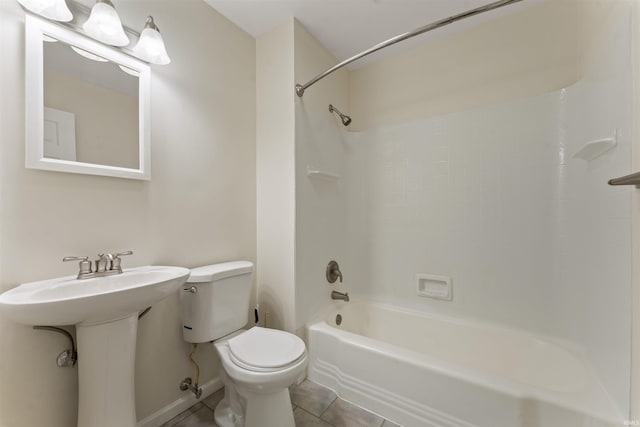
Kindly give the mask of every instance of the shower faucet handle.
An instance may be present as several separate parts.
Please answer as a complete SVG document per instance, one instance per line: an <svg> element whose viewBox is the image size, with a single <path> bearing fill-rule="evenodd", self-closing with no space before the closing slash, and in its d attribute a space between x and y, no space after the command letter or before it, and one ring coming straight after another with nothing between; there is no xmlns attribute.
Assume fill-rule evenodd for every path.
<svg viewBox="0 0 640 427"><path fill-rule="evenodd" d="M338 264L335 260L331 260L328 264L326 270L326 277L329 283L335 283L338 278L342 284L343 278L343 277Z"/></svg>

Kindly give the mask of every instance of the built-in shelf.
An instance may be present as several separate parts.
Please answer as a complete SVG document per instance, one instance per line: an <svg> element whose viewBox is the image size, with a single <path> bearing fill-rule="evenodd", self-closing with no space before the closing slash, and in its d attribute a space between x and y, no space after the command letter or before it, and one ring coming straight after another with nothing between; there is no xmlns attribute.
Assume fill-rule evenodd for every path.
<svg viewBox="0 0 640 427"><path fill-rule="evenodd" d="M342 177L339 175L334 173L316 169L309 166L307 166L307 176L311 178L318 178L328 180L338 180Z"/></svg>
<svg viewBox="0 0 640 427"><path fill-rule="evenodd" d="M634 185L640 189L640 171L632 174L627 175L617 178L610 179L608 182L609 185Z"/></svg>

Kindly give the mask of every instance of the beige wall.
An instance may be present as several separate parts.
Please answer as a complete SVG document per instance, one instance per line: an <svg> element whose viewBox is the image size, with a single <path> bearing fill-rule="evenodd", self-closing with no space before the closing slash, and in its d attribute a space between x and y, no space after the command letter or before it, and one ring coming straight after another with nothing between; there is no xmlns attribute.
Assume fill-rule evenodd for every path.
<svg viewBox="0 0 640 427"><path fill-rule="evenodd" d="M295 122L294 107L293 18L256 39L256 72L257 76L256 93L257 126L256 141L257 173L257 237L259 301L264 323L264 312L270 312L270 326L290 331L295 330L295 241L295 146Z"/></svg>
<svg viewBox="0 0 640 427"><path fill-rule="evenodd" d="M345 67L333 73L330 77L319 81L307 90L302 98L295 96L295 103L308 113L318 113L328 117L332 117L328 110L328 105L333 104L342 111L349 113L349 71ZM310 80L323 71L335 65L339 61L299 22L294 20L294 35L295 83L302 84Z"/></svg>
<svg viewBox="0 0 640 427"><path fill-rule="evenodd" d="M352 130L359 130L406 122L420 118L462 110L534 94L544 93L568 86L578 80L580 73L583 21L582 3L600 3L600 0L585 2L578 0L546 0L523 6L513 13L505 13L486 24L478 25L444 38L437 38L410 50L351 72L350 87L351 112L354 119Z"/></svg>
<svg viewBox="0 0 640 427"><path fill-rule="evenodd" d="M125 267L150 264L192 266L237 259L256 260L255 67L255 40L199 0L122 2L117 6L125 25L139 28L150 13L161 28L173 62L168 66L152 66L152 176L149 182L24 169L24 14L16 2L4 0L0 2L0 50L4 58L0 70L0 292L23 282L73 274L78 266L60 262L64 255L94 255L99 252L133 249L134 255L123 260ZM75 425L77 398L77 369L57 369L54 358L68 345L63 337L0 320L0 335L3 351L0 360L0 425L4 427L66 427ZM194 373L186 356L190 347L182 341L178 294L157 304L139 324L136 371L137 413L139 420L184 395L178 388L179 380ZM201 363L203 383L217 375L219 367L213 350L204 345L195 356Z"/></svg>
<svg viewBox="0 0 640 427"><path fill-rule="evenodd" d="M76 160L82 162L139 169L139 137L138 120L139 114L137 97L89 83L69 75L45 69L44 76L44 106L75 114L76 146Z"/></svg>

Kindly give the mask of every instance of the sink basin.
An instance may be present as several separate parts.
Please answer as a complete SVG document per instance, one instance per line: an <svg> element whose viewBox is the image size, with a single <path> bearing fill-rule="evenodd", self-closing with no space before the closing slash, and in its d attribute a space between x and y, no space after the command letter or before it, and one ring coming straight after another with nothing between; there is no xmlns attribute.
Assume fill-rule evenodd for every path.
<svg viewBox="0 0 640 427"><path fill-rule="evenodd" d="M0 295L0 312L15 322L28 325L65 325L102 323L138 312L177 291L186 280L190 270L180 267L156 266L145 266L135 268L125 269L122 274L86 279L78 279L73 276L22 284Z"/></svg>

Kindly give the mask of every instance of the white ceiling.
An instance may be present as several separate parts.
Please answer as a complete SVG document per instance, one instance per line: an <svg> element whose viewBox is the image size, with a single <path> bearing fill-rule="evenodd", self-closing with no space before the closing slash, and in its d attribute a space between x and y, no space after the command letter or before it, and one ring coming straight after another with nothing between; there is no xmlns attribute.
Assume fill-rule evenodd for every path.
<svg viewBox="0 0 640 427"><path fill-rule="evenodd" d="M295 17L339 60L343 60L392 37L436 21L492 2L494 0L205 0L208 4L251 35L257 37L267 32L291 17ZM519 9L538 0L526 0L521 2L450 25L372 55L371 59L359 61L356 67L423 42L427 39L438 38L491 19L496 16Z"/></svg>

